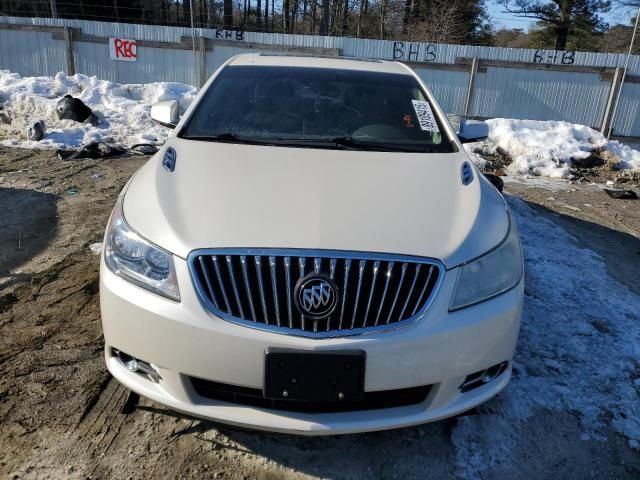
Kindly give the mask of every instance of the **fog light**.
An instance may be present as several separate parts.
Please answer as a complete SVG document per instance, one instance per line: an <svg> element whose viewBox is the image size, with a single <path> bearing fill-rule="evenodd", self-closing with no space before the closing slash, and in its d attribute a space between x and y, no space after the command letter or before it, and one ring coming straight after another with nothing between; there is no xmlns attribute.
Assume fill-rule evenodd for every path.
<svg viewBox="0 0 640 480"><path fill-rule="evenodd" d="M138 363L136 359L132 358L131 359L123 362L128 369L133 372L136 372L138 369Z"/></svg>
<svg viewBox="0 0 640 480"><path fill-rule="evenodd" d="M146 378L154 383L158 383L161 379L156 367L152 364L133 357L116 349L112 349L113 355L117 357L122 364L130 371L138 374Z"/></svg>
<svg viewBox="0 0 640 480"><path fill-rule="evenodd" d="M505 372L508 366L508 362L502 362L484 370L468 375L460 387L460 391L464 393L489 383L499 377L503 373Z"/></svg>

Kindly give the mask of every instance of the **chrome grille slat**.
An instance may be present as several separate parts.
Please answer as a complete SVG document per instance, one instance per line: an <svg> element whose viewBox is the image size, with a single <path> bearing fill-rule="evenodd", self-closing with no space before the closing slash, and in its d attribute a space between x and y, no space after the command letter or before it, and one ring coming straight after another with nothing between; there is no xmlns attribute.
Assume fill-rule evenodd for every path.
<svg viewBox="0 0 640 480"><path fill-rule="evenodd" d="M292 303L291 305L292 300L291 293L290 271L291 263L291 257L286 256L288 257L284 257L286 289L287 309L289 328L293 329Z"/></svg>
<svg viewBox="0 0 640 480"><path fill-rule="evenodd" d="M401 317L403 316L412 294L420 272L422 265L417 263L416 267L414 277L402 309L399 315Z"/></svg>
<svg viewBox="0 0 640 480"><path fill-rule="evenodd" d="M241 318L244 319L245 317L243 308L242 304L237 287L236 280L236 275L232 265L232 257L228 255L226 256L227 266L228 272L231 279L232 285L233 290L236 302Z"/></svg>
<svg viewBox="0 0 640 480"><path fill-rule="evenodd" d="M364 328L367 322L371 304L375 290L375 286L378 272L380 265L380 261L375 261L373 265L373 276L370 288L370 291L366 309L365 314L363 318L362 324L362 328Z"/></svg>
<svg viewBox="0 0 640 480"><path fill-rule="evenodd" d="M415 315L421 305L421 300L424 295L430 279L432 274L432 269L430 269L426 282L424 282L424 285L420 294L417 299L416 304L413 310L411 316Z"/></svg>
<svg viewBox="0 0 640 480"><path fill-rule="evenodd" d="M222 294L223 298L227 311L231 311L230 304L227 295L226 290L221 274L217 256L215 255L211 257L214 264L214 268Z"/></svg>
<svg viewBox="0 0 640 480"><path fill-rule="evenodd" d="M349 275L351 264L351 259L346 259L344 269L345 271L342 296L339 324L338 330L342 330L342 326L344 315L344 313L348 291Z"/></svg>
<svg viewBox="0 0 640 480"><path fill-rule="evenodd" d="M248 298L249 302L250 309L253 321L257 323L257 318L254 307L253 300L253 293L250 284L249 277L247 271L247 261L246 256L242 255L240 259L243 279L245 287L245 292Z"/></svg>
<svg viewBox="0 0 640 480"><path fill-rule="evenodd" d="M211 282L208 271L205 264L205 256L201 256L197 258L202 271L209 294L211 300L214 306L218 309L218 305Z"/></svg>
<svg viewBox="0 0 640 480"><path fill-rule="evenodd" d="M275 308L276 320L276 324L281 327L280 318L279 303L277 290L276 267L277 269L276 258L277 257L271 256L269 258L270 271L272 288L273 300Z"/></svg>
<svg viewBox="0 0 640 480"><path fill-rule="evenodd" d="M316 257L315 259L314 257L314 273L319 274L321 269L321 265L322 263L320 258ZM313 331L316 332L318 331L318 319L313 319Z"/></svg>
<svg viewBox="0 0 640 480"><path fill-rule="evenodd" d="M357 312L359 304L360 295L362 284L363 275L365 270L367 261L365 260L360 260L359 265L358 272L359 270L358 277L358 281L355 300L354 304L354 308L352 316L351 327L349 328L354 329L355 321L357 317Z"/></svg>
<svg viewBox="0 0 640 480"><path fill-rule="evenodd" d="M390 319L392 315L396 305L405 275L408 265L407 263L403 263L401 269L401 275L391 307L385 323L388 325L390 323Z"/></svg>
<svg viewBox="0 0 640 480"><path fill-rule="evenodd" d="M265 294L265 290L263 285L262 270L261 265L262 267L261 256L255 256L254 260L256 267L256 273L258 281L259 288L259 292L264 319L266 325L269 325L269 318L266 303Z"/></svg>
<svg viewBox="0 0 640 480"><path fill-rule="evenodd" d="M335 273L337 262L336 258L331 258L330 261L330 273L329 275L331 280L335 280ZM331 318L328 318L325 322L326 332L329 332L331 328Z"/></svg>
<svg viewBox="0 0 640 480"><path fill-rule="evenodd" d="M389 262L386 275L385 286L381 298L375 320L374 326L377 326L379 321L380 315L382 311L386 297L393 269L395 262Z"/></svg>
<svg viewBox="0 0 640 480"><path fill-rule="evenodd" d="M204 306L213 313L224 320L261 329L302 336L317 337L345 336L380 331L418 320L432 301L441 282L444 271L443 265L437 261L418 257L354 252L262 249L213 249L192 252L188 260L197 294ZM324 276L336 292L337 302L335 309L328 316L320 318L302 314L295 298L299 279L313 278L313 274Z"/></svg>
<svg viewBox="0 0 640 480"><path fill-rule="evenodd" d="M299 260L299 277L302 278L305 276L305 268L306 260L304 257L300 257ZM305 330L305 319L304 315L301 315L301 326L302 330Z"/></svg>

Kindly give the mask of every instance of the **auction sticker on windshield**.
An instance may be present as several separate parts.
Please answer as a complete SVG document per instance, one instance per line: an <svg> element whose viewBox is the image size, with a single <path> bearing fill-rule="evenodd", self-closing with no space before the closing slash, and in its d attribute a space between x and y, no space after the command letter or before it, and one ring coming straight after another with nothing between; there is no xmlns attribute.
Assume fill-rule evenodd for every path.
<svg viewBox="0 0 640 480"><path fill-rule="evenodd" d="M431 108L427 101L416 100L412 100L412 103L421 128L423 131L440 132Z"/></svg>

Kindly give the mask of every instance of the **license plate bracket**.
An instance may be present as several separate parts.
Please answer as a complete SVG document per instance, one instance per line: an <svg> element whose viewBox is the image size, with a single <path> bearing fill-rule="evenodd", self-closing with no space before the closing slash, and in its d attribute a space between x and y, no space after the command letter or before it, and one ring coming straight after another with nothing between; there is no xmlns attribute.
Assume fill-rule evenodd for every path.
<svg viewBox="0 0 640 480"><path fill-rule="evenodd" d="M275 348L269 348L266 353L265 360L265 371L264 396L271 399L330 403L349 402L362 399L364 392L365 352L360 350L349 350L321 352L314 352Z"/></svg>

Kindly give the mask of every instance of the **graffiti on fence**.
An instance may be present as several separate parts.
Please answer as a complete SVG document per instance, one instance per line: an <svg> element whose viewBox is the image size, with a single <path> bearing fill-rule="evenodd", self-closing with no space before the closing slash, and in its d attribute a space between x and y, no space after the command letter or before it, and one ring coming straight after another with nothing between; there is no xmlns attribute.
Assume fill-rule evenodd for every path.
<svg viewBox="0 0 640 480"><path fill-rule="evenodd" d="M533 63L557 64L566 65L572 65L575 61L575 51L558 51L554 50L550 51L542 50L535 50L533 58Z"/></svg>
<svg viewBox="0 0 640 480"><path fill-rule="evenodd" d="M393 44L393 51L392 58L395 60L402 60L418 62L435 62L437 59L437 50L435 44L425 43L419 43L396 41Z"/></svg>
<svg viewBox="0 0 640 480"><path fill-rule="evenodd" d="M244 31L239 31L221 30L215 29L215 39L220 40L233 40L240 41L244 40Z"/></svg>

